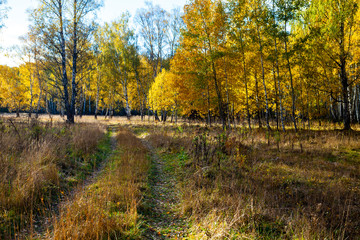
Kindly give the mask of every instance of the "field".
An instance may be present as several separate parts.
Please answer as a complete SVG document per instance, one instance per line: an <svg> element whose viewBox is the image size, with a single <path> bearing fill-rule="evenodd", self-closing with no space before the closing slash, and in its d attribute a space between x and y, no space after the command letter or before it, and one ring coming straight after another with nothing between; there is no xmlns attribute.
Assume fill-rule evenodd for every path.
<svg viewBox="0 0 360 240"><path fill-rule="evenodd" d="M289 127L285 133L274 130L256 129L250 131L241 124L226 133L217 125L210 127L200 122L181 120L178 124L154 122L133 117L130 121L121 117L106 118L100 117L96 120L89 116L75 119L76 124L67 126L59 116L42 116L37 120L25 117L17 118L12 115L3 115L0 119L0 239L360 239L360 132L333 130L338 126L327 124L320 127L313 123L313 128L296 132Z"/></svg>

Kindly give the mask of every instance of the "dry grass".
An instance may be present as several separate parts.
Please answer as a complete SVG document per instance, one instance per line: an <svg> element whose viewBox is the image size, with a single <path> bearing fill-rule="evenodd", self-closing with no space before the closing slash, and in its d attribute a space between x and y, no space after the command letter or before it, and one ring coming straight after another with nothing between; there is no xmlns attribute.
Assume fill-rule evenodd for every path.
<svg viewBox="0 0 360 240"><path fill-rule="evenodd" d="M47 125L33 120L29 122L16 122L10 119L2 119L0 125L0 239L11 239L16 237L22 231L29 228L30 233L34 231L34 222L38 221L40 217L44 217L48 214L49 210L60 197L62 192L66 192L69 187L67 178L74 178L80 169L79 166L83 166L85 162L93 159L93 155L97 150L96 146L104 136L104 131L98 126L75 126L71 127L60 124Z"/></svg>
<svg viewBox="0 0 360 240"><path fill-rule="evenodd" d="M95 120L91 116L76 120L81 123L71 130L59 123L63 120L58 117L50 118L43 116L33 127L31 122L12 125L6 117L0 125L0 147L0 240L7 234L12 237L32 219L53 203L53 197L61 195L60 190L74 181L77 172L87 166L83 164L90 160L98 139L103 134L96 125L100 123L111 124L120 123L130 128L141 137L146 137L164 158L177 177L179 190L183 197L179 213L191 219L190 239L359 239L360 233L360 145L358 132L348 133L332 129L332 125L313 126L317 128L294 133L289 126L287 133L269 132L255 128L251 133L245 128L239 128L229 134L223 134L219 127L208 128L202 124L189 124L183 122L179 125L148 122L141 122L139 118L134 118L130 121L119 117ZM55 220L54 228L48 230L49 237L56 239L110 239L141 238L141 219L137 212L142 188L146 186L149 163L146 151L140 141L127 131L121 129L117 137L119 149L98 179L90 184L88 188L79 190L60 210L60 217ZM91 126L95 126L93 130L88 131Z"/></svg>
<svg viewBox="0 0 360 240"><path fill-rule="evenodd" d="M117 134L116 138L118 146L118 152L114 153L107 166L99 178L86 189L84 189L76 194L74 199L70 200L61 210L60 217L56 221L52 234L54 239L135 239L140 237L141 233L140 227L141 222L137 213L137 208L141 198L141 189L146 186L147 178L149 167L149 161L147 157L147 152L140 140L129 132L121 129Z"/></svg>
<svg viewBox="0 0 360 240"><path fill-rule="evenodd" d="M346 133L339 131L305 131L298 133L289 131L285 134L274 132L269 134L262 130L256 130L250 133L243 128L224 136L220 130L183 125L176 128L169 126L155 128L144 126L132 126L135 132L150 131L148 139L161 150L162 155L173 160L172 164L177 167L176 173L180 183L179 188L183 195L181 213L192 218L191 237L196 239L357 239L360 235L360 160L360 151L359 132ZM188 157L184 160L184 154Z"/></svg>

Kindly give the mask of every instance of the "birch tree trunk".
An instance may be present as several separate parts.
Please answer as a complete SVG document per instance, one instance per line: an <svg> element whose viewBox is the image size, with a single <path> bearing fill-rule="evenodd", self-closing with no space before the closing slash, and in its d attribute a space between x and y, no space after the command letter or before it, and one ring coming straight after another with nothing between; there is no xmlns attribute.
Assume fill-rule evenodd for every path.
<svg viewBox="0 0 360 240"><path fill-rule="evenodd" d="M295 112L296 110L295 101L295 92L293 84L293 78L292 73L289 56L287 45L287 34L284 39L285 49L285 54L287 63L288 73L289 71L290 83L291 90L292 104L292 118L295 130L297 132L296 116ZM285 31L286 33L287 24L286 20L285 23Z"/></svg>
<svg viewBox="0 0 360 240"><path fill-rule="evenodd" d="M269 122L269 107L267 91L265 79L264 61L264 59L262 47L262 41L260 33L260 31L259 27L257 27L259 43L259 48L261 63L262 75L262 79L264 90L265 96L266 110L266 114L265 116L267 128L269 130L271 130Z"/></svg>

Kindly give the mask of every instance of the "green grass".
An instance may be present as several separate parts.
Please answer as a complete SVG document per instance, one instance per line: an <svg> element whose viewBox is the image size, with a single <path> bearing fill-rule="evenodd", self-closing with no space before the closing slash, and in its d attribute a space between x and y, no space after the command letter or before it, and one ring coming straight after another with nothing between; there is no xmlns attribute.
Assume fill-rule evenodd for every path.
<svg viewBox="0 0 360 240"><path fill-rule="evenodd" d="M93 154L88 155L84 155L81 151L75 151L71 148L69 149L68 156L73 165L73 170L71 175L67 176L65 185L70 187L68 190L84 181L87 177L93 173L106 158L110 155L112 151L111 142L111 137L112 133L111 131L107 131L103 139L99 143L96 148Z"/></svg>

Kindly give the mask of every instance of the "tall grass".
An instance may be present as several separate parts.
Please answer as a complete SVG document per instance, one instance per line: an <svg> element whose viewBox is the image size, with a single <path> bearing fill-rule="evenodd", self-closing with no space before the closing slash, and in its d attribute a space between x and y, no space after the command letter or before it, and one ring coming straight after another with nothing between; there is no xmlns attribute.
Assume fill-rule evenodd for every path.
<svg viewBox="0 0 360 240"><path fill-rule="evenodd" d="M116 134L117 150L109 160L106 167L98 178L85 189L81 189L75 194L75 198L70 200L61 209L60 216L55 222L54 229L49 231L49 235L54 239L139 239L141 235L141 221L137 212L138 205L141 199L141 189L146 187L147 177L149 169L149 161L147 157L147 151L139 140L129 132L122 129Z"/></svg>
<svg viewBox="0 0 360 240"><path fill-rule="evenodd" d="M69 183L68 179L76 178L80 170L79 166L85 165L87 161L92 161L93 155L97 150L97 145L104 137L104 132L102 128L98 126L68 126L61 124L51 125L38 122L33 120L29 122L15 122L11 119L4 119L0 121L0 239L8 239L19 238L21 233L27 232L31 236L39 227L40 219L46 217L54 205L69 189Z"/></svg>

